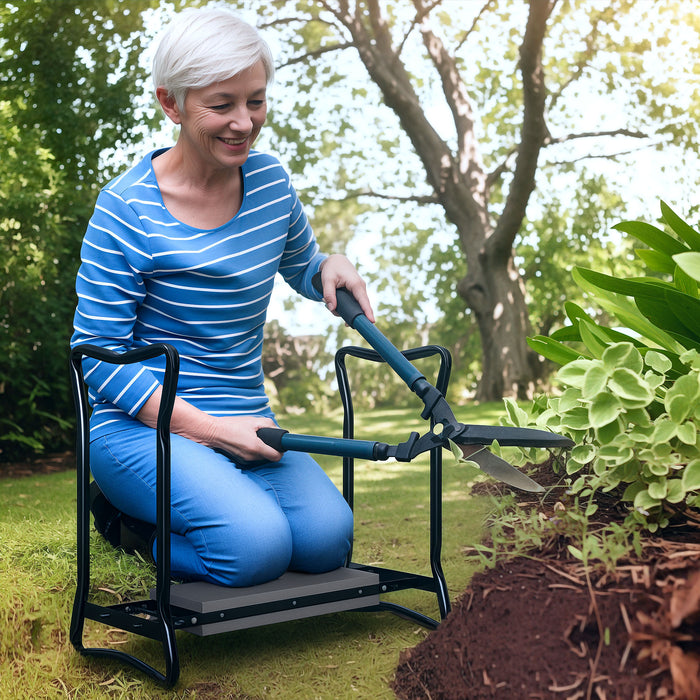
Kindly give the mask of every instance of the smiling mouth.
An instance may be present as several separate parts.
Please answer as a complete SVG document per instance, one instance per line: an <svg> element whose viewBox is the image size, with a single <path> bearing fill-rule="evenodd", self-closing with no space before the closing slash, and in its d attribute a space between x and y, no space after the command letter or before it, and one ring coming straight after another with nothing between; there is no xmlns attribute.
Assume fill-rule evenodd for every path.
<svg viewBox="0 0 700 700"><path fill-rule="evenodd" d="M246 138L238 139L219 137L219 140L228 145L234 146L238 146L243 145L247 140L247 136Z"/></svg>

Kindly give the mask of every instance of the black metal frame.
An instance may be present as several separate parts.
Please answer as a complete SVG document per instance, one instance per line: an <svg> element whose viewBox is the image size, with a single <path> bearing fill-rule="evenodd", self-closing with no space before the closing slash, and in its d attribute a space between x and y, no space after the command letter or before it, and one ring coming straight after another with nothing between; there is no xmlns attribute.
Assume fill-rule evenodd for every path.
<svg viewBox="0 0 700 700"><path fill-rule="evenodd" d="M179 677L179 663L173 618L170 606L170 538L164 534L170 532L170 420L176 393L179 364L179 356L175 349L165 344L158 344L124 353L118 353L88 344L73 348L70 355L71 381L77 416L76 456L77 462L77 582L70 631L71 644L83 655L110 658L131 665L167 686L173 685ZM109 606L98 605L89 601L90 575L90 502L89 411L82 366L83 356L110 363L128 364L152 359L161 355L165 357L165 373L156 429L157 455L157 524L156 600ZM85 619L93 620L160 641L162 645L166 671L162 673L134 656L118 650L103 648L88 648L83 645L83 632Z"/></svg>
<svg viewBox="0 0 700 700"><path fill-rule="evenodd" d="M76 455L77 463L77 580L70 630L70 642L82 655L109 658L130 665L169 688L176 683L180 672L176 630L284 610L294 606L312 606L329 602L408 589L424 590L436 594L441 620L450 612L450 601L440 561L442 540L442 447L437 446L430 450L430 561L433 577L352 563L348 554L347 567L379 574L379 583L359 591L345 591L285 600L193 616L192 611L170 605L171 579L169 536L170 525L170 419L176 394L179 357L175 349L164 343L122 353L87 344L73 348L70 357L71 381L77 417ZM159 357L164 356L165 374L156 430L157 452L157 555L155 600L151 599L113 605L99 605L90 601L90 505L89 410L82 366L84 356L114 364L129 364ZM135 656L119 650L83 646L83 632L86 618L158 641L162 644L165 669L163 673ZM352 438L354 433L354 414L345 359L348 355L376 362L384 362L377 352L363 348L343 347L336 354L336 369L344 411L343 438ZM446 393L451 367L451 358L447 350L439 346L425 346L403 352L408 359L440 355L440 365L437 388ZM357 608L363 611L388 611L432 629L438 627L439 621L395 603L382 601L377 605ZM350 506L354 507L354 458L343 457L343 494Z"/></svg>
<svg viewBox="0 0 700 700"><path fill-rule="evenodd" d="M381 568L348 564L350 566L378 573L380 577L381 591L386 592L413 588L434 592L437 598L441 620L445 618L451 609L447 587L441 564L442 534L442 446L435 446L430 451L429 497L430 503L430 546L429 553L432 577L423 576ZM339 348L335 356L335 369L344 410L343 438L354 439L354 412L348 374L345 360L347 355L379 363L386 362L376 350L352 346ZM449 351L442 346L431 345L407 350L401 353L409 360L439 355L440 363L436 387L444 395L447 391L451 370L452 360ZM440 622L417 612L393 603L383 601L377 606L366 610L387 610L432 629L436 628ZM343 495L350 506L354 511L354 458L343 456ZM431 419L430 427L434 429L435 423ZM349 563L353 551L348 556Z"/></svg>

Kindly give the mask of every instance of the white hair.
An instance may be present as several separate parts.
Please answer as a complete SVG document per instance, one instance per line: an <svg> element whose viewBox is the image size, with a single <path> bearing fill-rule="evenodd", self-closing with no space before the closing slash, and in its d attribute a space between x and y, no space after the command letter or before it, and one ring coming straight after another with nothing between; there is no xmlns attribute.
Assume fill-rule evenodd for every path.
<svg viewBox="0 0 700 700"><path fill-rule="evenodd" d="M188 90L205 87L228 79L262 61L268 84L273 77L274 67L271 51L255 28L228 10L221 8L189 9L180 12L168 27L160 41L153 61L152 76L155 89L163 86L176 101L180 109L184 109L184 101Z"/></svg>

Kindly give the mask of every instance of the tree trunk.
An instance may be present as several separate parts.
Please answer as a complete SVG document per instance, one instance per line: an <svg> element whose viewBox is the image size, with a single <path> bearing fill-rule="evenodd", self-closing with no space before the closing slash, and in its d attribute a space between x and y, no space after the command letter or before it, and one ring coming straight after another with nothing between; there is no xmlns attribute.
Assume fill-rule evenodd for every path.
<svg viewBox="0 0 700 700"><path fill-rule="evenodd" d="M540 364L526 342L526 337L531 334L528 311L521 278L513 266L512 257L506 261L493 260L483 253L475 272L470 273L459 282L458 291L476 317L481 339L482 355L482 372L476 396L476 400L491 401L507 396L523 399L531 398L535 388L535 380L540 376Z"/></svg>
<svg viewBox="0 0 700 700"><path fill-rule="evenodd" d="M401 59L401 47L394 44L389 24L377 0L356 3L353 14L349 2L340 0L336 6L328 0L320 2L347 30L371 78L381 90L386 105L394 111L424 166L427 179L448 219L456 226L468 269L466 277L457 283L457 290L477 319L483 353L482 374L477 394L479 400L497 400L505 396L529 398L541 373L540 363L525 341L531 331L523 282L513 260L513 246L534 187L538 156L547 135L544 113L546 94L541 60L543 43L547 22L556 0L532 0L520 50L520 71L523 83L523 121L512 180L508 189L504 207L494 226L489 208L489 192L494 183L485 171L480 155L471 100L456 61L430 27L429 12L437 3L413 0L416 13L414 24L420 31L425 48L441 81L446 102L451 112L457 135L457 147L453 152L428 121L413 85L411 76Z"/></svg>
<svg viewBox="0 0 700 700"><path fill-rule="evenodd" d="M532 397L536 383L542 376L543 366L537 354L530 349L525 339L532 333L522 277L515 267L513 245L525 215L527 204L534 188L538 156L548 132L544 116L546 95L542 65L542 48L548 19L554 6L554 0L531 0L527 23L520 49L520 69L523 85L523 121L513 177L502 213L494 229L488 224L488 181L481 191L471 183L475 201L483 207L481 214L482 229L458 224L459 234L468 264L468 274L458 283L458 292L475 315L480 332L483 356L482 375L477 392L477 400L493 400L508 396L524 399Z"/></svg>

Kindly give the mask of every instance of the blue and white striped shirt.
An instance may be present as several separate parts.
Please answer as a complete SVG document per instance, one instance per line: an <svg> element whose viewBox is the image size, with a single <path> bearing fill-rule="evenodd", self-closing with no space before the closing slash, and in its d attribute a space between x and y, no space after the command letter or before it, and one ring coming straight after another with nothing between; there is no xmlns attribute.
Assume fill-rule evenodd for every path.
<svg viewBox="0 0 700 700"><path fill-rule="evenodd" d="M106 186L99 195L83 243L76 285L78 301L71 344L89 343L120 351L162 342L172 344L180 354L179 396L207 413L218 416L272 414L264 389L261 355L266 314L277 271L297 291L310 299L321 299L310 283L323 259L300 202L281 163L273 157L253 150L242 168L244 187L242 206L234 218L223 226L209 230L198 229L176 220L165 208L151 163L158 150ZM84 369L94 410L91 421L92 439L127 427L163 379L163 359L159 358L136 366L110 365L85 359Z"/></svg>

